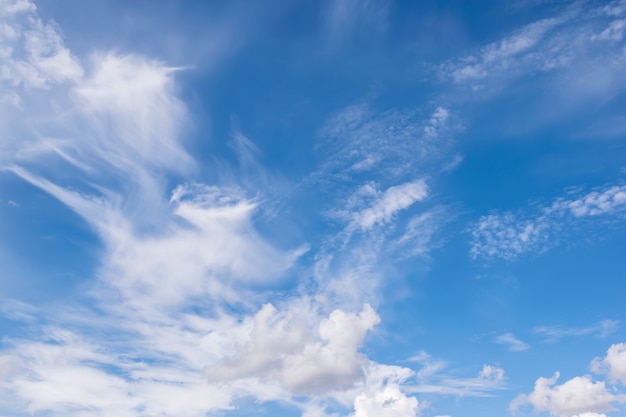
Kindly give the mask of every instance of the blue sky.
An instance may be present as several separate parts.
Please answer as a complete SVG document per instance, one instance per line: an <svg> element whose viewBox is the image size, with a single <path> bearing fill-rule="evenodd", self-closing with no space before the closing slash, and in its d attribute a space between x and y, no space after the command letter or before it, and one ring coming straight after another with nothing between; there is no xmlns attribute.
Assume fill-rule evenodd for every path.
<svg viewBox="0 0 626 417"><path fill-rule="evenodd" d="M504 416L615 417L626 416L626 332L624 303L626 259L626 1L503 0L482 2L361 0L216 2L0 0L0 416L84 417L263 416L346 417L499 417Z"/></svg>

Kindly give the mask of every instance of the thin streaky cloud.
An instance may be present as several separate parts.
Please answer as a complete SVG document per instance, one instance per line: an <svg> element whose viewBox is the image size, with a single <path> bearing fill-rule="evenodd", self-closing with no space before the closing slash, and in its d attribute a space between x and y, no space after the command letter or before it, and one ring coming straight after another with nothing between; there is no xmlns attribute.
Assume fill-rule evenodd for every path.
<svg viewBox="0 0 626 417"><path fill-rule="evenodd" d="M511 333L505 333L494 338L496 343L501 344L507 346L508 351L516 352L520 352L525 351L530 349L530 345L520 340Z"/></svg>
<svg viewBox="0 0 626 417"><path fill-rule="evenodd" d="M535 333L543 336L547 342L556 342L563 338L572 337L593 336L599 338L604 338L617 331L620 326L620 321L616 320L603 320L595 325L587 327L581 327L551 326L541 326L534 329Z"/></svg>

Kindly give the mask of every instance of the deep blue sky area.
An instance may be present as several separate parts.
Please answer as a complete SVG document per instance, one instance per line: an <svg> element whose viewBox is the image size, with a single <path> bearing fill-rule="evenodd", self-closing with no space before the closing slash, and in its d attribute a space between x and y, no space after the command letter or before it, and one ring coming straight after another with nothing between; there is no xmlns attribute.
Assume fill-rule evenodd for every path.
<svg viewBox="0 0 626 417"><path fill-rule="evenodd" d="M197 417L220 416L385 417L617 417L626 415L626 255L626 0L555 1L539 0L473 1L330 0L318 1L100 1L0 0L0 417Z"/></svg>

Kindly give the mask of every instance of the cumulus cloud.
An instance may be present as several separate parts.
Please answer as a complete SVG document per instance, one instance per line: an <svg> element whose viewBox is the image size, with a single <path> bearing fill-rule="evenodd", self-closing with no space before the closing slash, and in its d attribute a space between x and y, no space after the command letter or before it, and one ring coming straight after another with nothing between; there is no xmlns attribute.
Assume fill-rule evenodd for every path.
<svg viewBox="0 0 626 417"><path fill-rule="evenodd" d="M349 417L415 417L419 415L419 402L413 397L408 397L401 392L397 384L390 384L381 391L379 391L370 396L364 393L359 395L355 398L354 405L355 411Z"/></svg>
<svg viewBox="0 0 626 417"><path fill-rule="evenodd" d="M603 358L596 358L592 361L591 368L592 371L597 373L606 374L611 381L615 382L619 381L626 386L626 343L613 344L610 348L609 348L605 357Z"/></svg>
<svg viewBox="0 0 626 417"><path fill-rule="evenodd" d="M575 415L588 415L588 413L599 413L614 410L614 403L626 402L626 395L612 393L606 386L604 382L598 381L594 383L589 376L575 377L559 385L555 385L559 377L558 371L552 378L540 377L535 383L534 391L529 394L516 397L510 405L510 410L514 412L523 405L529 404L537 411L546 411L555 416L562 417L569 417Z"/></svg>
<svg viewBox="0 0 626 417"><path fill-rule="evenodd" d="M298 395L308 395L348 389L364 377L364 370L367 364L366 357L358 352L365 336L380 320L378 316L369 305L365 305L360 314L347 313L341 310L335 310L326 318L320 321L316 334L311 334L306 327L306 323L298 323L295 317L281 317L272 305L266 305L256 314L249 340L234 355L206 369L205 373L212 380L220 381L255 376L268 376L279 382L284 388Z"/></svg>

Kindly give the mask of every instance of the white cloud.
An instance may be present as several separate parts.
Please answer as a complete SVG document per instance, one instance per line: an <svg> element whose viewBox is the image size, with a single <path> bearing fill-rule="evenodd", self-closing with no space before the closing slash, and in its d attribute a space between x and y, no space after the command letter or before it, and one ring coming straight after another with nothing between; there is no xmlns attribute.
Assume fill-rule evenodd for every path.
<svg viewBox="0 0 626 417"><path fill-rule="evenodd" d="M522 341L517 338L511 333L505 333L500 335L495 338L496 343L502 344L508 346L508 350L514 352L526 351L531 347L526 343Z"/></svg>
<svg viewBox="0 0 626 417"><path fill-rule="evenodd" d="M537 378L533 392L527 395L521 395L515 398L509 407L513 413L521 406L527 404L532 405L536 411L546 411L555 416L562 417L570 417L577 414L598 413L614 410L613 404L626 401L626 395L612 393L606 387L604 382L594 382L587 376L573 378L560 385L555 385L559 377L558 371L552 378Z"/></svg>
<svg viewBox="0 0 626 417"><path fill-rule="evenodd" d="M619 19L611 22L608 27L598 34L593 36L592 39L599 40L607 40L618 41L623 39L626 28L626 19Z"/></svg>
<svg viewBox="0 0 626 417"><path fill-rule="evenodd" d="M357 351L365 336L380 320L378 316L368 304L360 314L347 313L341 310L335 310L326 318L320 321L315 335L308 331L305 323L301 322L295 317L280 315L272 305L265 305L254 318L254 324L250 332L250 339L231 356L207 368L205 372L210 379L215 381L232 380L254 376L271 378L280 383L285 389L299 395L322 394L338 390L348 389L364 378L364 370L367 364L366 357Z"/></svg>
<svg viewBox="0 0 626 417"><path fill-rule="evenodd" d="M1 375L12 375L1 386L16 402L15 408L59 416L134 416L141 413L166 417L180 414L201 417L212 411L230 409L236 395L252 395L263 401L289 398L281 386L262 383L257 378L236 380L228 384L208 382L201 369L224 358L246 339L246 315L259 304L247 288L276 281L301 253L277 250L257 232L252 219L261 199L251 199L235 187L189 183L170 190L168 181L178 174L192 176L196 163L183 147L188 117L187 110L178 97L173 77L175 70L153 60L137 55L94 54L84 76L71 71L71 55L51 30L34 16L33 31L24 34L24 57L41 80L19 78L20 86L45 87L62 80L70 82L38 101L36 107L24 106L24 120L42 110L47 117L32 117L33 124L11 126L15 149L0 158L0 163L22 178L52 195L86 220L102 242L100 261L87 298L95 307L76 313L69 307L51 312L27 311L33 334L42 335L40 323L55 323L46 340L12 339L2 354ZM351 354L340 339L324 334L334 340L320 339L319 360L333 360L335 354ZM354 363L340 371L338 366L327 372L351 376L364 357L352 351ZM306 381L285 381L294 389L326 376L310 374ZM239 313L230 315L220 311L225 303L237 304ZM29 91L20 93L30 101Z"/></svg>
<svg viewBox="0 0 626 417"><path fill-rule="evenodd" d="M408 220L403 234L393 242L393 246L401 249L402 253L399 257L408 256L406 257L423 256L427 257L432 248L438 245L434 238L441 225L450 219L454 215L442 207L438 207L431 210L415 215Z"/></svg>
<svg viewBox="0 0 626 417"><path fill-rule="evenodd" d="M483 366L476 377L467 378L459 377L446 371L449 365L444 361L440 360L435 360L427 353L423 351L409 360L418 363L423 367L416 373L417 384L405 387L408 392L437 394L444 395L473 396L477 397L490 396L492 391L499 390L506 387L506 379L505 372L502 368L492 365L483 365Z"/></svg>
<svg viewBox="0 0 626 417"><path fill-rule="evenodd" d="M32 2L28 0L0 0L0 16L10 16L21 13L28 12L32 12L36 10L36 6Z"/></svg>
<svg viewBox="0 0 626 417"><path fill-rule="evenodd" d="M572 200L557 200L549 211L568 209L576 217L580 217L595 216L623 211L626 207L626 186L613 186L604 190L591 192L581 198Z"/></svg>
<svg viewBox="0 0 626 417"><path fill-rule="evenodd" d="M591 368L592 371L598 373L606 374L610 380L614 382L619 381L626 386L626 343L613 344L608 350L607 355L603 358L596 358L592 361Z"/></svg>
<svg viewBox="0 0 626 417"><path fill-rule="evenodd" d="M532 250L541 251L547 239L547 232L549 225L545 217L539 217L533 220L522 220L517 218L510 212L503 215L493 214L481 217L471 231L473 240L471 245L470 256L475 259L479 257L512 259L525 252Z"/></svg>
<svg viewBox="0 0 626 417"><path fill-rule="evenodd" d="M564 337L576 337L592 335L599 338L603 338L611 334L617 330L620 324L620 322L616 320L603 320L593 326L585 327L574 327L552 326L541 326L534 329L534 332L544 336L547 342L555 342Z"/></svg>
<svg viewBox="0 0 626 417"><path fill-rule="evenodd" d="M374 171L377 179L386 178L393 184L420 176L433 166L438 167L447 156L451 143L450 132L455 128L450 122L451 117L449 110L441 106L435 108L430 115L425 116L416 110L402 109L393 109L383 112L377 112L364 102L343 109L330 118L320 132L321 139L317 147L326 158L320 169L308 179L316 183L331 181L338 185L354 181L355 171L364 175Z"/></svg>
<svg viewBox="0 0 626 417"><path fill-rule="evenodd" d="M615 0L610 2L605 6L601 9L604 14L611 16L620 16L626 12L626 0Z"/></svg>
<svg viewBox="0 0 626 417"><path fill-rule="evenodd" d="M436 67L435 71L440 79L452 81L458 88L459 95L464 93L472 99L496 96L520 78L529 77L543 85L543 96L529 104L539 112L529 111L523 129L530 129L535 124L553 123L556 113L566 117L573 112L584 111L590 100L608 100L625 85L621 75L626 69L626 61L624 57L624 41L623 2L614 2L604 5L591 2L552 2L551 17L534 21L494 42L490 43L463 57L444 62Z"/></svg>
<svg viewBox="0 0 626 417"><path fill-rule="evenodd" d="M499 76L508 72L516 72L531 62L542 58L532 54L533 50L537 48L549 32L563 23L563 19L556 19L552 18L542 20L529 24L516 33L483 47L476 55L467 56L454 63L448 62L441 67L442 75L451 77L454 81L459 83L488 77Z"/></svg>
<svg viewBox="0 0 626 417"><path fill-rule="evenodd" d="M558 243L560 233L568 233L563 226L568 224L568 229L572 230L584 221L591 221L602 216L620 219L626 211L626 186L616 185L593 191L576 198L557 198L550 204L538 207L535 214L528 215L522 211L515 213L509 212L500 214L496 213L480 217L477 223L470 229L472 236L470 254L471 258L499 258L507 260L511 260L520 255L531 252L541 252Z"/></svg>
<svg viewBox="0 0 626 417"><path fill-rule="evenodd" d="M21 366L20 362L18 358L14 356L4 355L0 355L0 379L9 378L19 373Z"/></svg>
<svg viewBox="0 0 626 417"><path fill-rule="evenodd" d="M371 206L351 215L352 218L351 227L362 230L368 230L377 225L388 223L396 213L409 207L416 202L425 199L428 194L428 188L424 180L419 180L390 187L381 194L371 205Z"/></svg>
<svg viewBox="0 0 626 417"><path fill-rule="evenodd" d="M36 7L29 1L19 0L15 1L5 0L1 6L0 19L0 56L3 60L0 64L0 80L7 82L14 87L22 86L28 88L49 88L52 84L79 80L83 73L82 67L78 61L65 46L61 36L53 23L46 24L39 19L36 13Z"/></svg>
<svg viewBox="0 0 626 417"><path fill-rule="evenodd" d="M397 384L389 384L384 389L373 394L374 395L361 394L355 398L354 403L355 412L350 417L414 417L418 416L419 408L419 402L413 397L408 397L401 392Z"/></svg>

